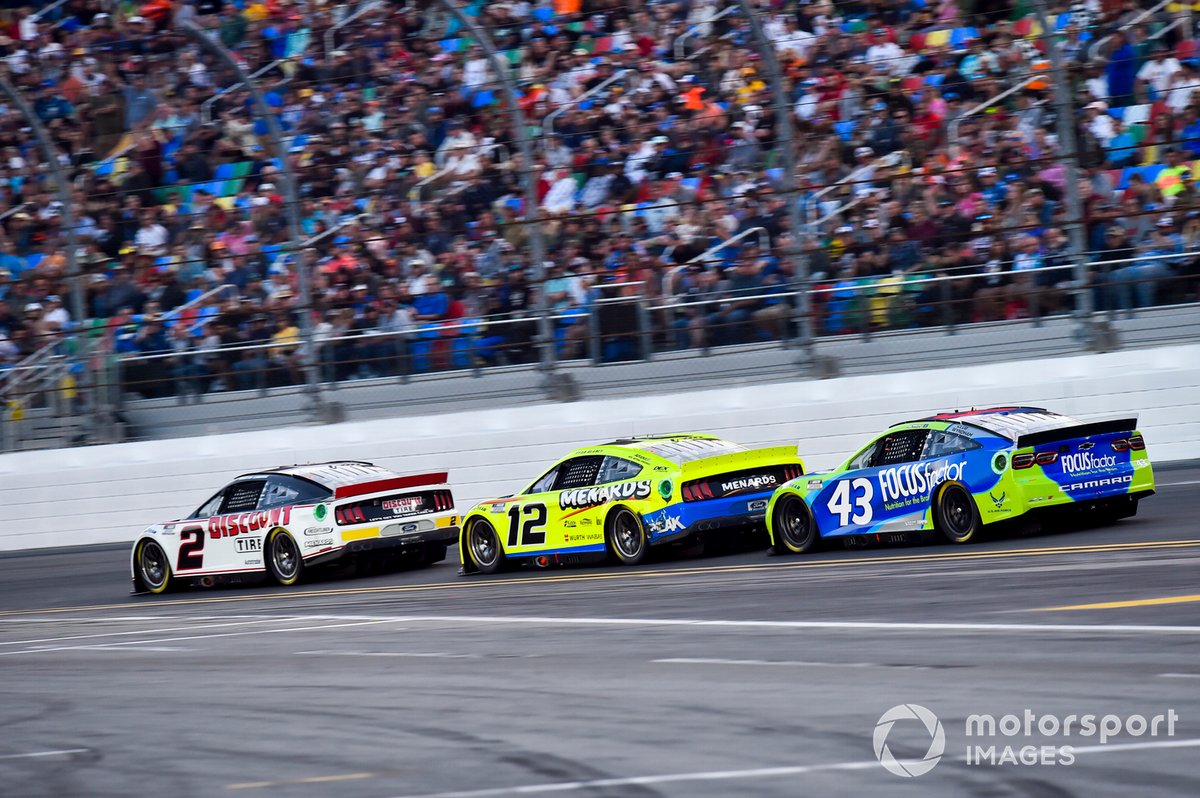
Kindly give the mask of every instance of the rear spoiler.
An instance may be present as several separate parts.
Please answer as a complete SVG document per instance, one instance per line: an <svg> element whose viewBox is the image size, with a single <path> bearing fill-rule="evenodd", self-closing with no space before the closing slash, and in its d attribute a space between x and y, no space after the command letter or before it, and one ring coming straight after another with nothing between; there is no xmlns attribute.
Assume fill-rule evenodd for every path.
<svg viewBox="0 0 1200 798"><path fill-rule="evenodd" d="M1105 420L1079 424L1025 434L1019 436L1016 442L1017 448L1034 446L1097 435L1134 431L1137 426L1137 417Z"/></svg>
<svg viewBox="0 0 1200 798"><path fill-rule="evenodd" d="M682 464L681 472L684 479L707 475L718 474L724 471L752 468L758 465L772 465L779 461L795 463L800 461L796 446L779 446L754 449L726 454L721 454L689 461Z"/></svg>
<svg viewBox="0 0 1200 798"><path fill-rule="evenodd" d="M335 489L334 498L336 500L380 492L400 490L427 485L444 484L448 479L448 472L436 472L424 474L391 478L340 486Z"/></svg>

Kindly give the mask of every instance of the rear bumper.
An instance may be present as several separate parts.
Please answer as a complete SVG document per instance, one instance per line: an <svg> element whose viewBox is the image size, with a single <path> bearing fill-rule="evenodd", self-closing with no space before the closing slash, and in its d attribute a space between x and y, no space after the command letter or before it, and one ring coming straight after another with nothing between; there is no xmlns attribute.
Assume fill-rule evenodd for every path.
<svg viewBox="0 0 1200 798"><path fill-rule="evenodd" d="M333 561L342 557L373 552L392 551L402 553L406 550L415 550L439 545L447 547L456 543L459 535L459 526L447 526L415 533L383 537L373 537L348 541L340 548L319 554L305 560L306 564L319 564Z"/></svg>
<svg viewBox="0 0 1200 798"><path fill-rule="evenodd" d="M675 503L661 510L642 516L648 540L651 545L664 544L703 534L727 532L764 523L771 491L758 492L719 499Z"/></svg>

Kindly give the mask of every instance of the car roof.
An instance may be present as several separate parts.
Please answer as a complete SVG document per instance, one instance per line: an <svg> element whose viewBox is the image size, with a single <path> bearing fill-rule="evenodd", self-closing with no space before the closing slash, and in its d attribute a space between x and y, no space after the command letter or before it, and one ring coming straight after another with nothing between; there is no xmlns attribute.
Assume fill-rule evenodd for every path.
<svg viewBox="0 0 1200 798"><path fill-rule="evenodd" d="M719 455L746 451L745 447L708 434L671 434L638 436L616 440L604 445L613 447L636 450L662 458L677 464Z"/></svg>
<svg viewBox="0 0 1200 798"><path fill-rule="evenodd" d="M945 412L903 424L938 421L945 422L954 422L972 426L1014 441L1023 435L1075 426L1081 423L1073 418L1041 408L1024 406L1012 406Z"/></svg>
<svg viewBox="0 0 1200 798"><path fill-rule="evenodd" d="M330 488L356 484L396 476L395 472L366 461L330 461L330 462L281 466L240 475L238 479L255 476L267 476L281 474L308 480Z"/></svg>

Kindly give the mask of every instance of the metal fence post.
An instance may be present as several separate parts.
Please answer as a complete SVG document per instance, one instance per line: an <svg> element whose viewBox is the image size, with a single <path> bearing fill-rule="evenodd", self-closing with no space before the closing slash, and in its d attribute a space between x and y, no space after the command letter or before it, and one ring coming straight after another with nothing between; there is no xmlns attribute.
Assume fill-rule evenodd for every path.
<svg viewBox="0 0 1200 798"><path fill-rule="evenodd" d="M796 305L797 343L801 353L801 362L807 368L814 367L814 350L811 321L811 297L809 293L810 267L808 255L802 244L804 225L801 213L801 199L797 188L794 131L791 106L779 61L772 42L766 35L752 0L738 0L742 12L748 19L753 37L761 58L766 66L772 91L776 130L776 142L782 176L778 190L786 198L790 244L789 257L793 264L793 283L797 288Z"/></svg>
<svg viewBox="0 0 1200 798"><path fill-rule="evenodd" d="M1054 96L1057 134L1066 174L1065 196L1067 205L1069 246L1074 265L1073 276L1077 333L1086 347L1093 348L1095 344L1095 331L1093 327L1093 300L1086 259L1085 225L1079 193L1079 152L1076 139L1076 119L1071 102L1071 92L1057 37L1048 20L1045 0L1035 0L1033 7L1044 35L1053 75Z"/></svg>
<svg viewBox="0 0 1200 798"><path fill-rule="evenodd" d="M261 89L223 44L194 22L186 19L180 27L197 45L215 55L250 92L253 99L254 115L266 124L269 138L279 160L279 171L294 259L297 266L297 279L301 309L299 323L305 382L304 389L309 402L308 412L311 420L326 423L340 419L340 407L322 402L321 384L313 336L312 313L313 306L309 273L301 249L304 241L299 212L299 203L294 176L278 119L269 109Z"/></svg>
<svg viewBox="0 0 1200 798"><path fill-rule="evenodd" d="M7 78L0 75L0 88L25 119L33 132L43 159L54 183L54 191L61 206L62 229L65 234L67 273L70 290L71 313L74 326L73 336L75 340L70 356L79 362L86 363L88 355L84 324L88 316L82 277L79 267L76 240L76 224L69 183L59 158L59 152L40 119L22 96ZM81 394L86 396L92 392L86 390L93 381L88 369L84 368L82 374L82 385L78 386ZM105 432L104 416L100 409L102 403L96 402L97 422L97 432Z"/></svg>
<svg viewBox="0 0 1200 798"><path fill-rule="evenodd" d="M516 82L508 63L500 56L487 32L453 0L439 0L483 50L501 87L513 131L524 166L521 170L524 208L523 221L529 228L530 256L533 262L532 281L536 286L540 364L545 374L544 388L548 399L560 401L570 401L578 398L578 386L569 374L557 371L557 357L555 336L545 291L545 245L539 214L532 142L524 113L518 103Z"/></svg>

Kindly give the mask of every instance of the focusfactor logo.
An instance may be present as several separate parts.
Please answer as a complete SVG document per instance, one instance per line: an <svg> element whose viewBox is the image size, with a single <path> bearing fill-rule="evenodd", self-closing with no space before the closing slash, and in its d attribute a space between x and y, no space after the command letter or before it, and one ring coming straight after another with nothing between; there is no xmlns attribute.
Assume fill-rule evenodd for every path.
<svg viewBox="0 0 1200 798"><path fill-rule="evenodd" d="M1064 470L1071 474L1090 471L1112 469L1118 464L1115 456L1098 456L1089 451L1083 451L1073 454L1064 455L1061 459Z"/></svg>
<svg viewBox="0 0 1200 798"><path fill-rule="evenodd" d="M931 710L918 704L902 704L893 707L884 712L875 726L873 737L874 752L881 765L892 774L903 777L915 777L927 773L937 765L945 751L946 743L945 733L941 722ZM922 724L929 739L928 747L924 756L918 759L897 759L888 745L888 738L897 722L914 720Z"/></svg>

